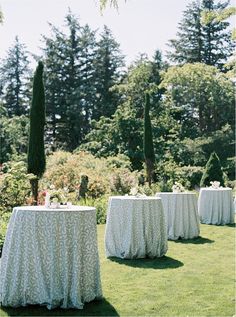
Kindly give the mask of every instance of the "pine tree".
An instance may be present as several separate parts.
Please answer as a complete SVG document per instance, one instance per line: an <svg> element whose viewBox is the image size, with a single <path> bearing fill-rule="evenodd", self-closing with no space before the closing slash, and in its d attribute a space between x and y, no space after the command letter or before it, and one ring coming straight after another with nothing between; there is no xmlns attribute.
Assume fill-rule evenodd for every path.
<svg viewBox="0 0 236 317"><path fill-rule="evenodd" d="M17 36L13 45L8 51L7 57L3 60L0 67L2 96L3 104L7 111L8 116L11 117L15 115L21 116L20 115L28 113L29 107L29 86L30 73L28 56L27 54L25 45L20 43Z"/></svg>
<svg viewBox="0 0 236 317"><path fill-rule="evenodd" d="M208 11L213 12L219 9L223 9L228 6L228 2L215 4L213 0L196 0L189 4L183 14L183 18L179 25L179 29L177 33L177 39L173 39L169 41L169 45L172 50L168 52L169 59L180 64L187 63L192 63L199 62L204 63L222 68L224 63L233 51L234 45L231 39L230 31L227 30L229 24L228 22L212 20L205 25L202 20L202 12Z"/></svg>
<svg viewBox="0 0 236 317"><path fill-rule="evenodd" d="M28 159L28 173L34 174L35 178L31 179L31 183L32 191L34 199L34 204L37 204L38 190L38 179L41 178L45 170L46 165L44 145L44 137L45 115L45 99L43 79L43 63L39 62L34 76L33 87L33 94L31 107L30 112L30 132L29 136Z"/></svg>
<svg viewBox="0 0 236 317"><path fill-rule="evenodd" d="M95 65L96 51L95 53L96 48L96 44L95 31L92 31L87 24L81 28L80 42L81 50L79 55L80 71L80 99L81 107L83 115L82 130L82 140L91 129L91 120L93 112L96 106L96 87L95 83L97 80L96 75L96 71L94 65Z"/></svg>
<svg viewBox="0 0 236 317"><path fill-rule="evenodd" d="M90 129L93 110L97 101L96 94L95 54L96 39L95 38L95 32L90 29L88 25L81 26L75 16L69 12L66 18L67 33L61 31L52 25L52 35L48 38L44 36L45 46L44 52L45 58L45 77L47 88L46 97L48 122L47 131L47 143L53 143L49 146L53 149L60 147L69 150L73 150L79 146Z"/></svg>
<svg viewBox="0 0 236 317"><path fill-rule="evenodd" d="M144 155L146 166L147 176L147 180L150 186L152 181L154 169L155 160L155 156L153 144L152 128L151 123L149 112L150 110L150 99L149 94L146 94L145 108L144 111L144 130L143 147Z"/></svg>
<svg viewBox="0 0 236 317"><path fill-rule="evenodd" d="M110 90L114 85L118 83L121 77L121 70L124 65L123 56L122 56L119 48L119 44L116 42L107 26L104 26L104 29L101 35L101 38L97 44L96 58L95 62L96 76L96 92L97 98L96 107L93 112L92 119L98 120L102 116L111 117L112 113L113 115L119 103L119 97L116 92Z"/></svg>
<svg viewBox="0 0 236 317"><path fill-rule="evenodd" d="M213 152L210 157L205 167L205 169L200 182L200 186L202 187L206 186L210 186L210 182L213 181L219 181L221 186L224 186L224 182L223 173L220 161L218 155L214 152Z"/></svg>

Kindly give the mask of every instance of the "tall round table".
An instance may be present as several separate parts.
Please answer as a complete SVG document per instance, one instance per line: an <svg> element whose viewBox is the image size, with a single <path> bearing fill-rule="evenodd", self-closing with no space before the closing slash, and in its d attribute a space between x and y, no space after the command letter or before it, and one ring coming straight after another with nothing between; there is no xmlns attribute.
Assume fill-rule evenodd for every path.
<svg viewBox="0 0 236 317"><path fill-rule="evenodd" d="M167 221L168 239L173 240L177 240L178 238L187 239L191 239L195 237L198 237L200 232L198 211L197 208L197 199L196 194L188 192L182 192L178 193L170 192L161 192L156 195L162 199L163 206Z"/></svg>
<svg viewBox="0 0 236 317"><path fill-rule="evenodd" d="M202 223L208 224L223 225L235 222L234 221L234 210L233 205L232 188L220 188L216 189L208 187L210 188L201 188L199 197L198 206L198 210L200 217L201 224Z"/></svg>
<svg viewBox="0 0 236 317"><path fill-rule="evenodd" d="M154 197L113 196L109 200L105 236L105 248L107 257L114 257L130 259L135 258L142 258L149 257L151 258L163 256L167 251L167 238L165 217L161 201L161 199Z"/></svg>
<svg viewBox="0 0 236 317"><path fill-rule="evenodd" d="M102 296L98 250L97 243L96 210L90 207L73 206L69 209L50 209L40 206L32 207L18 207L14 208L9 224L3 248L0 271L0 301L3 306L9 306L16 307L37 304L46 305L48 309L57 307L82 309L85 302L89 302Z"/></svg>

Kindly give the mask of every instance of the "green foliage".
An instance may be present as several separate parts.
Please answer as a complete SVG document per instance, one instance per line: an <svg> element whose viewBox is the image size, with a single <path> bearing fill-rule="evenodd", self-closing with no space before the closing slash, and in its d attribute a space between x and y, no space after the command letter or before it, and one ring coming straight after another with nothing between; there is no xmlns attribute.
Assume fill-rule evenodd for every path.
<svg viewBox="0 0 236 317"><path fill-rule="evenodd" d="M44 140L45 113L45 100L43 78L43 63L39 62L34 76L33 89L33 94L32 103L30 111L30 132L29 137L28 160L28 172L33 174L40 178L43 174L45 170L46 163L45 161Z"/></svg>
<svg viewBox="0 0 236 317"><path fill-rule="evenodd" d="M172 67L168 70L161 85L167 89L165 96L166 104L171 108L172 114L177 121L181 124L182 135L186 137L194 138L213 131L219 130L227 123L234 127L234 89L232 81L228 79L225 75L212 66L197 63L195 64L186 64L181 67L178 66Z"/></svg>
<svg viewBox="0 0 236 317"><path fill-rule="evenodd" d="M111 180L111 191L115 193L115 194L119 194L122 195L127 194L130 192L131 188L136 187L138 184L138 177L137 173L133 172L132 175L129 170L124 168L120 168L122 169L114 169L112 173Z"/></svg>
<svg viewBox="0 0 236 317"><path fill-rule="evenodd" d="M66 152L55 152L54 154L48 157L47 164L47 170L43 177L40 185L42 189L48 188L51 184L55 185L56 189L67 187L69 189L69 193L78 198L80 181L81 175L86 175L88 179L86 198L91 198L95 199L105 195L109 195L113 192L127 193L133 185L136 180L137 183L137 175L135 172L131 172L128 168L122 166L120 167L115 167L111 162L111 158L97 158L90 154L85 152L78 152L73 154ZM121 184L116 180L117 178L121 178ZM126 159L126 165L130 165Z"/></svg>
<svg viewBox="0 0 236 317"><path fill-rule="evenodd" d="M155 160L155 156L153 144L152 128L151 123L149 111L150 111L150 99L149 94L146 94L146 98L144 112L144 130L143 145L143 149L146 166L147 174L147 179L150 186L151 184L153 171L154 169Z"/></svg>
<svg viewBox="0 0 236 317"><path fill-rule="evenodd" d="M123 65L123 57L119 49L119 45L115 40L110 30L106 26L98 39L95 32L88 25L82 26L74 15L69 11L66 17L66 32L51 25L52 34L48 37L44 37L45 46L44 51L45 77L47 112L47 124L46 143L50 149L54 151L58 148L71 151L77 148L83 141L86 135L91 129L91 119L99 119L102 115L110 116L115 112L120 98L119 94L111 89L113 85L119 82Z"/></svg>
<svg viewBox="0 0 236 317"><path fill-rule="evenodd" d="M3 172L0 175L0 211L5 212L10 212L13 207L23 205L25 204L29 196L30 192L29 175L27 175L27 171L26 166L24 162L13 162L11 163L7 163L3 164L2 168Z"/></svg>
<svg viewBox="0 0 236 317"><path fill-rule="evenodd" d="M207 0L197 1L195 0L188 4L187 9L184 11L182 20L179 24L177 35L177 39L170 40L170 46L173 50L168 53L170 59L175 62L183 64L186 63L194 63L199 62L215 66L222 69L225 62L232 53L233 52L234 44L231 38L231 34L229 30L227 30L229 23L220 19L213 19L211 18L203 22L202 17L203 12L211 16L220 11L223 12L228 9L229 2L227 1L223 3L217 2L213 0Z"/></svg>
<svg viewBox="0 0 236 317"><path fill-rule="evenodd" d="M26 116L22 115L23 116L16 116L9 118L5 116L1 116L0 133L0 163L2 163L13 160L15 161L21 159L25 158L27 151L28 132L29 128L29 121Z"/></svg>
<svg viewBox="0 0 236 317"><path fill-rule="evenodd" d="M236 8L234 7L229 7L227 8L217 10L208 11L210 10L204 10L203 9L201 19L202 17L202 22L205 26L206 25L215 21L217 22L221 22L226 20L230 17L235 15L236 13ZM235 40L236 38L235 33L236 31L235 27L232 31L232 39Z"/></svg>
<svg viewBox="0 0 236 317"><path fill-rule="evenodd" d="M107 196L102 196L104 197L99 197L95 199L91 198L89 198L85 200L80 200L80 205L91 206L96 208L97 225L98 224L105 224L106 222L106 217L108 206L108 201L109 197Z"/></svg>
<svg viewBox="0 0 236 317"><path fill-rule="evenodd" d="M0 9L0 24L4 23L3 22L3 13L1 9L1 6Z"/></svg>
<svg viewBox="0 0 236 317"><path fill-rule="evenodd" d="M7 57L1 61L0 67L1 83L1 90L3 105L7 112L7 116L11 117L15 115L19 116L28 113L29 108L30 90L31 90L30 83L31 72L29 66L28 54L25 45L20 43L20 42L17 36L14 43L10 48L7 53ZM1 15L0 18L1 21Z"/></svg>
<svg viewBox="0 0 236 317"><path fill-rule="evenodd" d="M4 242L6 234L7 229L7 225L9 221L11 215L10 211L9 213L2 213L1 208L0 210L0 256L1 258L2 249Z"/></svg>
<svg viewBox="0 0 236 317"><path fill-rule="evenodd" d="M205 170L201 179L200 186L202 187L211 185L210 182L213 181L219 181L221 186L224 186L223 172L221 166L219 158L215 152L213 152L210 157L206 165Z"/></svg>

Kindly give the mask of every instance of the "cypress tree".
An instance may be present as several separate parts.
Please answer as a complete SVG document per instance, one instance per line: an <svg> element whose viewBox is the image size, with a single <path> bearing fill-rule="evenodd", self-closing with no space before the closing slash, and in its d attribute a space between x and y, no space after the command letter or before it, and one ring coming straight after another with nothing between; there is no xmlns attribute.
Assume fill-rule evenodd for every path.
<svg viewBox="0 0 236 317"><path fill-rule="evenodd" d="M210 157L206 165L205 170L202 176L200 184L201 187L208 186L212 185L209 183L212 181L219 181L221 186L224 186L223 172L222 170L220 161L218 155L214 152L212 153L211 153Z"/></svg>
<svg viewBox="0 0 236 317"><path fill-rule="evenodd" d="M150 109L150 98L148 92L146 95L144 114L144 132L143 147L147 176L147 180L150 187L154 171L155 157L153 142L152 129L150 117L149 113Z"/></svg>
<svg viewBox="0 0 236 317"><path fill-rule="evenodd" d="M44 137L45 115L45 99L43 79L43 62L39 61L34 77L33 84L33 95L31 107L30 112L30 132L29 136L28 157L28 173L31 173L35 175L35 178L31 179L31 184L32 192L34 199L34 204L37 204L38 190L38 181L42 176L45 170L46 164L44 145Z"/></svg>

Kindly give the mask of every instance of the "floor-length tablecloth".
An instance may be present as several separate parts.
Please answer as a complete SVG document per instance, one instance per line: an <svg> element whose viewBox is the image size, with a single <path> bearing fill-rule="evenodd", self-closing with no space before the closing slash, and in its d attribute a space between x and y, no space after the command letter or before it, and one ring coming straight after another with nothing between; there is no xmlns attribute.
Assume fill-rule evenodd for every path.
<svg viewBox="0 0 236 317"><path fill-rule="evenodd" d="M167 238L165 218L163 209L161 199L153 197L147 197L141 198L129 196L115 196L109 198L109 203L105 235L105 242L106 256L109 257L129 258L160 257L164 255L167 251Z"/></svg>
<svg viewBox="0 0 236 317"><path fill-rule="evenodd" d="M198 210L200 217L201 223L210 224L222 225L234 222L234 213L232 193L232 188L220 188L216 189L208 187L210 188L201 188L199 197L198 206Z"/></svg>
<svg viewBox="0 0 236 317"><path fill-rule="evenodd" d="M197 199L196 194L192 193L184 192L177 193L171 192L162 192L157 194L162 200L164 210L167 221L168 239L173 240L177 240L178 238L189 239L199 236L200 231L199 224L199 219L197 207Z"/></svg>
<svg viewBox="0 0 236 317"><path fill-rule="evenodd" d="M59 306L63 308L83 308L83 304L97 298L101 298L102 294L98 250L97 245L96 212L95 208L74 206L67 210L59 209L55 210L42 207L18 207L14 208L9 224L3 249L0 271L0 301L3 306L24 306L28 304L38 304L45 305L50 309Z"/></svg>

